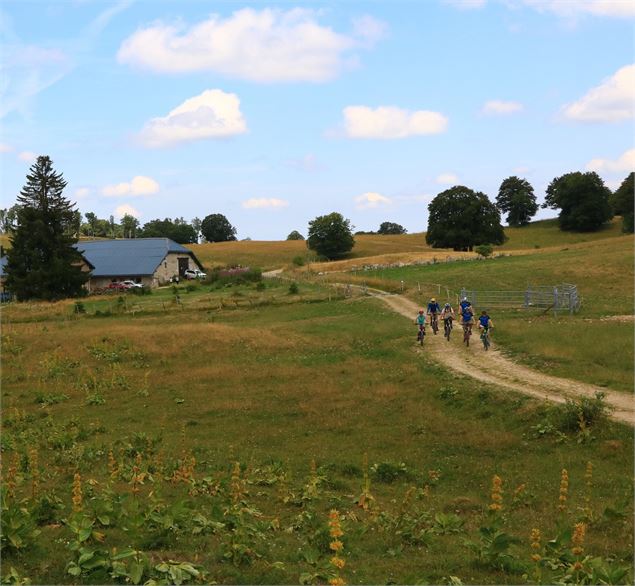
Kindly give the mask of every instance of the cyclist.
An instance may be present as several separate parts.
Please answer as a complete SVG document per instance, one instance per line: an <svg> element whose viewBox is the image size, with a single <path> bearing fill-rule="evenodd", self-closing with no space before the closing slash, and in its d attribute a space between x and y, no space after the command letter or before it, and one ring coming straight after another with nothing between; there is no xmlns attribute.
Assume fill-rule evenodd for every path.
<svg viewBox="0 0 635 586"><path fill-rule="evenodd" d="M487 312L488 311L482 311L480 316L479 317L479 329L484 329L488 330L494 327L492 321Z"/></svg>
<svg viewBox="0 0 635 586"><path fill-rule="evenodd" d="M489 332L493 327L493 323L486 311L482 311L479 317L479 322L478 326L482 333L481 336L486 351L490 344L488 337Z"/></svg>
<svg viewBox="0 0 635 586"><path fill-rule="evenodd" d="M446 332L446 337L447 335L448 328L452 328L452 323L455 314L453 309L450 303L446 303L441 313L441 317L444 323L444 332Z"/></svg>
<svg viewBox="0 0 635 586"><path fill-rule="evenodd" d="M438 314L442 312L439 304L433 296L428 304L427 309L427 315L430 315L430 323L436 322ZM436 336L437 328L433 326L433 331Z"/></svg>
<svg viewBox="0 0 635 586"><path fill-rule="evenodd" d="M423 310L419 310L419 312L414 323L418 326L417 341L420 341L425 335L426 317Z"/></svg>

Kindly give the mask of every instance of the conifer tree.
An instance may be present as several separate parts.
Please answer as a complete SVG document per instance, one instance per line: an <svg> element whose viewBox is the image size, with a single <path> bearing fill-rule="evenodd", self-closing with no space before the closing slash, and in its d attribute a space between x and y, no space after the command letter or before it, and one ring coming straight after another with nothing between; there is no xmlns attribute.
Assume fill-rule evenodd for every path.
<svg viewBox="0 0 635 586"><path fill-rule="evenodd" d="M10 238L11 246L7 254L6 276L6 288L22 301L33 299L53 300L80 295L82 287L89 277L80 267L82 256L74 246L77 242L77 215L73 204L62 195L67 184L61 173L55 173L51 159L47 156L39 156L27 174L26 183L17 199L18 203L16 227Z"/></svg>

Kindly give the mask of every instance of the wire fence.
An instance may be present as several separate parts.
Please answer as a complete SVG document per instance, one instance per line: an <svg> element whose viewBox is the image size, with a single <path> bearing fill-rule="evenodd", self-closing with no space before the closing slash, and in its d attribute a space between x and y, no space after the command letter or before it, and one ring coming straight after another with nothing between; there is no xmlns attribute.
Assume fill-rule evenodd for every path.
<svg viewBox="0 0 635 586"><path fill-rule="evenodd" d="M580 308L582 300L575 284L562 283L554 286L542 286L528 285L526 289L514 291L503 290L491 291L461 289L460 298L466 298L475 306L485 307L537 309L553 310L554 315L561 311L566 311L571 314L576 313Z"/></svg>

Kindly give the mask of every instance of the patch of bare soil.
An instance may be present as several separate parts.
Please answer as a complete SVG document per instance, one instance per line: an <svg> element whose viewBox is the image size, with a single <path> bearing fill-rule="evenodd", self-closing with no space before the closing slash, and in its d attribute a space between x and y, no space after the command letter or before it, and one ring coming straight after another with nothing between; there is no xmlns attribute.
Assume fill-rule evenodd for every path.
<svg viewBox="0 0 635 586"><path fill-rule="evenodd" d="M563 403L568 399L584 397L593 398L597 392L603 393L606 401L613 410L611 416L616 420L635 426L635 397L588 384L541 373L514 362L492 347L487 351L484 350L477 332L473 333L469 348L462 347L462 328L455 327L450 343L443 337L442 328L435 337L429 327L424 346L429 354L446 368L481 381L554 402ZM379 291L369 291L372 295L381 300L399 314L414 321L419 308L414 302L399 295L392 295ZM614 316L628 319L633 322L633 316Z"/></svg>

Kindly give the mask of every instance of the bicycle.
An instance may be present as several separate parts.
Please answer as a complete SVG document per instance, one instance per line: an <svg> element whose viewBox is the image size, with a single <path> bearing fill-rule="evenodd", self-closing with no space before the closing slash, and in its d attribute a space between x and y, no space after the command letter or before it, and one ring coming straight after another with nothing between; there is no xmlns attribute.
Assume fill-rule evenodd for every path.
<svg viewBox="0 0 635 586"><path fill-rule="evenodd" d="M483 344L485 350L487 351L491 345L491 343L489 335L489 327L483 327L481 333L480 338Z"/></svg>
<svg viewBox="0 0 635 586"><path fill-rule="evenodd" d="M424 323L419 325L419 330L417 336L417 343L418 341L422 347L424 345L423 344L425 336L425 327Z"/></svg>
<svg viewBox="0 0 635 586"><path fill-rule="evenodd" d="M471 331L471 324L467 323L463 325L463 341L466 345L466 347L469 347L469 340L472 332Z"/></svg>
<svg viewBox="0 0 635 586"><path fill-rule="evenodd" d="M434 335L436 335L438 331L438 318L436 313L432 313L430 319L432 328Z"/></svg>
<svg viewBox="0 0 635 586"><path fill-rule="evenodd" d="M450 342L450 336L453 326L453 320L452 316L448 316L450 317L444 318L444 335L448 342L449 340Z"/></svg>

